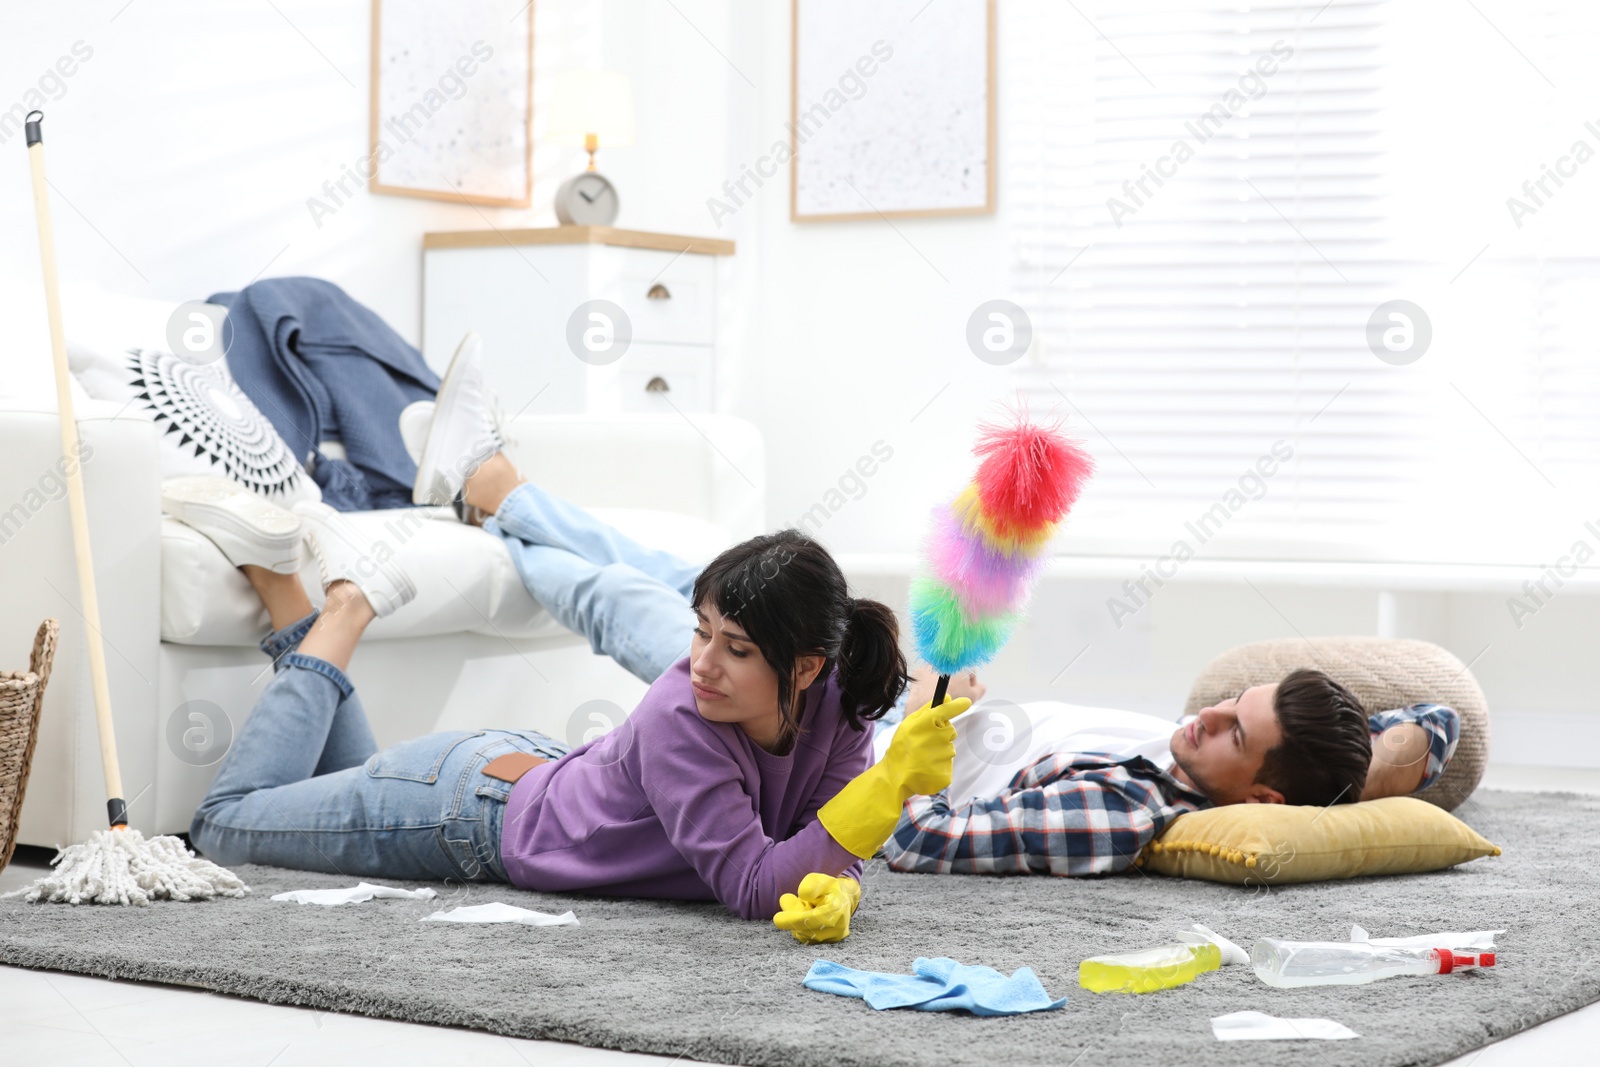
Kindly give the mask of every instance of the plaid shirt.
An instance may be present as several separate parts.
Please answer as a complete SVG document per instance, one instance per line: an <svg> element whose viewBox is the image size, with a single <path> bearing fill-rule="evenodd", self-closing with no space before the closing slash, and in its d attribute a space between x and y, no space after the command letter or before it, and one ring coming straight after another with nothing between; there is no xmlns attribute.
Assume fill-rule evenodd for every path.
<svg viewBox="0 0 1600 1067"><path fill-rule="evenodd" d="M1108 874L1127 870L1144 847L1159 836L1180 815L1212 806L1206 797L1184 786L1144 757L1121 758L1105 754L1058 753L1043 758L1018 773L1004 793L951 808L944 794L909 799L895 832L882 851L891 868L908 872L1010 874L1045 873L1061 876ZM1418 704L1370 716L1369 727L1374 736L1396 725L1414 721L1427 730L1431 741L1428 767L1420 790L1435 781L1453 753L1459 736L1459 717L1453 709L1439 704Z"/></svg>
<svg viewBox="0 0 1600 1067"><path fill-rule="evenodd" d="M1369 729L1374 739L1385 730L1413 721L1428 733L1430 747L1426 771L1417 792L1433 784L1442 772L1455 751L1459 740L1460 721L1458 713L1448 706L1430 703L1420 703L1406 708L1380 712L1369 717Z"/></svg>

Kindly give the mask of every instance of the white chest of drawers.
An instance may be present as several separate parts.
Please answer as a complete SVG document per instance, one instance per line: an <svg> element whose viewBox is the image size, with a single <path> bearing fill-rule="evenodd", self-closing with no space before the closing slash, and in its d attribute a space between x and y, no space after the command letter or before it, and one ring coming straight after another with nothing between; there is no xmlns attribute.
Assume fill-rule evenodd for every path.
<svg viewBox="0 0 1600 1067"><path fill-rule="evenodd" d="M568 226L551 228L442 232L424 235L422 350L431 366L442 372L461 337L471 329L483 338L485 375L506 413L711 411L713 404L718 259L733 254L733 242L599 227Z"/></svg>

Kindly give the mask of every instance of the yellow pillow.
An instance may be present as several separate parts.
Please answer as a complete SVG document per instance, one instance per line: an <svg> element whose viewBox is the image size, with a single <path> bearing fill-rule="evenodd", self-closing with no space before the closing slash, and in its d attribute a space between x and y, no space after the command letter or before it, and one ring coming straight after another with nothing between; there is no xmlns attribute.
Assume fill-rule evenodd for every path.
<svg viewBox="0 0 1600 1067"><path fill-rule="evenodd" d="M1169 875L1243 885L1279 885L1370 875L1415 873L1437 870L1484 856L1499 856L1502 850L1443 809L1413 797L1391 797L1378 800L1322 807L1263 804L1235 804L1184 814L1142 852L1137 862L1144 870Z"/></svg>

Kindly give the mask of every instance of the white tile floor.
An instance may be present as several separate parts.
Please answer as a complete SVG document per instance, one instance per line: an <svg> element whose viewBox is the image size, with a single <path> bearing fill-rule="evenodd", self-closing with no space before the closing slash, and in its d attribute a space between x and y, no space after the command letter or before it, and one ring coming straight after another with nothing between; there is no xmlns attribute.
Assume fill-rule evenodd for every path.
<svg viewBox="0 0 1600 1067"><path fill-rule="evenodd" d="M398 1064L453 1062L485 1067L634 1067L682 1061L551 1042L517 1040L475 1032L265 1004L174 987L121 982L0 966L0 1016L4 1021L0 1058L6 1065L48 1064L52 1067L182 1067L186 1065L256 1067L325 1064L329 1067L394 1067ZM1595 1004L1453 1061L1444 1067L1507 1067L1528 1062L1554 1067L1595 1063L1600 1039L1600 1004ZM1600 793L1600 769L1493 766L1484 784L1496 788ZM0 874L0 892L19 887L38 875L36 870L15 864Z"/></svg>
<svg viewBox="0 0 1600 1067"><path fill-rule="evenodd" d="M159 1067L178 1067L326 1065L330 1067L386 1067L422 1063L468 1063L481 1067L642 1067L645 1063L671 1064L673 1059L616 1052L553 1042L512 1039L475 1031L412 1024L260 1003L187 989L0 967L0 998L6 1021L0 1041L0 1062L10 1065L48 1064L52 1067Z"/></svg>

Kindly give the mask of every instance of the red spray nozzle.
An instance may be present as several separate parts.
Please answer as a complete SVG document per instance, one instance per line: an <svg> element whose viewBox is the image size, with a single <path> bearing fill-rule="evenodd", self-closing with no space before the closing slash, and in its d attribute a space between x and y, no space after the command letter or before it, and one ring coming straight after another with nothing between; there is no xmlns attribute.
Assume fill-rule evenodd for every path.
<svg viewBox="0 0 1600 1067"><path fill-rule="evenodd" d="M1447 974L1456 969L1472 967L1489 967L1495 965L1495 953L1491 952L1461 954L1447 948L1440 948L1433 950L1439 961L1439 974Z"/></svg>

